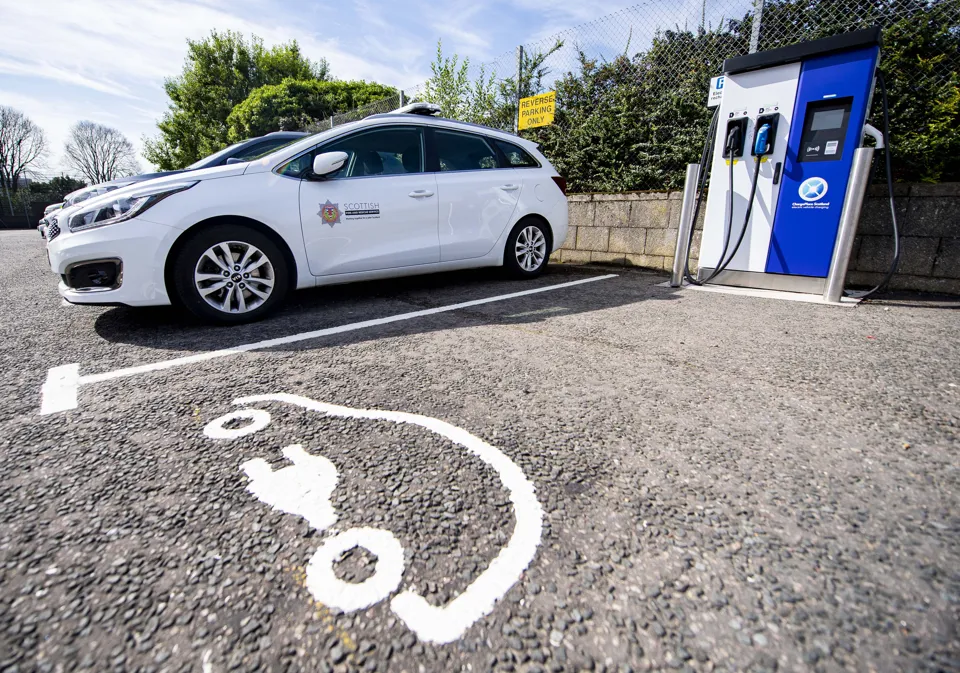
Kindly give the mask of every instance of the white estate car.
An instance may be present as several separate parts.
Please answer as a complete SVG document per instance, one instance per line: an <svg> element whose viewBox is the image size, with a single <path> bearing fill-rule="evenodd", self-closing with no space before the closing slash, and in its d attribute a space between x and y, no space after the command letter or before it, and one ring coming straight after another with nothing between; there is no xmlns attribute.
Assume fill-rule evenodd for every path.
<svg viewBox="0 0 960 673"><path fill-rule="evenodd" d="M59 212L47 233L50 265L61 278L59 293L72 304L181 305L208 322L237 323L260 319L278 305L289 289L458 269L503 265L516 277L538 276L566 236L568 215L564 181L532 142L495 129L418 114L387 113L313 135L255 161L167 176L120 189Z"/></svg>

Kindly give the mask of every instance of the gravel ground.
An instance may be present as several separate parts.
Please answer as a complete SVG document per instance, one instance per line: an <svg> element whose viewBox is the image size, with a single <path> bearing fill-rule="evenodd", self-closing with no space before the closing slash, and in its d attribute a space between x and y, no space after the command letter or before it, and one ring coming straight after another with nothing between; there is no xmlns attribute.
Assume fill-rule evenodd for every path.
<svg viewBox="0 0 960 673"><path fill-rule="evenodd" d="M519 671L960 671L960 495L957 453L960 410L960 304L907 297L846 309L662 288L663 275L629 271L607 280L82 387L77 410L39 416L40 387L49 367L77 362L86 375L269 338L600 275L598 268L555 267L533 283L503 281L493 272L462 273L300 292L280 315L256 325L227 329L196 326L169 309L62 307L36 232L0 232L0 364L7 382L0 395L0 671ZM328 534L270 506L250 493L241 463L263 457L275 470L289 464L279 450L294 443L333 462L340 476L332 497L339 530L368 526L391 531L406 552L402 589L414 588L432 605L445 605L486 570L514 531L515 519L507 491L490 467L441 436L415 426L325 416L280 402L256 403L273 418L265 429L235 440L214 440L203 433L209 422L234 410L238 397L287 392L330 404L418 413L458 426L503 451L533 483L544 513L542 541L527 571L492 611L449 645L425 643L391 612L389 600L346 614L314 601L305 579L307 563ZM376 574L377 557L356 549L335 565L336 576L353 583Z"/></svg>

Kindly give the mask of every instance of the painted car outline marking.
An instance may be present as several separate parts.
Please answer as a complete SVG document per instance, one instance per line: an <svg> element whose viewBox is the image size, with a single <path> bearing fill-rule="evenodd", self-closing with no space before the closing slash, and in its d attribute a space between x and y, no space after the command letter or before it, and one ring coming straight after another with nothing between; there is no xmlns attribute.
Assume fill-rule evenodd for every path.
<svg viewBox="0 0 960 673"><path fill-rule="evenodd" d="M391 610L422 640L442 644L456 641L477 621L492 612L496 604L516 583L534 559L542 537L543 510L536 497L535 488L516 464L500 450L461 428L435 418L405 412L359 409L319 402L299 395L280 393L242 397L233 402L239 406L262 402L283 402L326 415L352 419L386 421L420 426L461 446L494 470L508 493L515 517L514 530L507 543L482 573L455 598L442 606L434 607L412 589L405 589L390 601ZM339 546L339 552L369 542L388 555L383 578L379 579L382 558L378 558L375 575L359 585L344 584L353 593L355 587L366 587L365 592L375 599L365 607L387 597L400 583L383 592L395 577L402 577L402 553L399 576L392 546L387 537L392 532L358 528L347 541L339 539L349 530L327 538L315 553L308 567L309 571L314 561L332 562L331 552L324 549L328 542ZM235 412L207 423L203 433L212 438L231 438L223 434L223 423L236 417ZM256 463L255 471L268 478L263 466L274 476L291 466L272 472L268 466ZM302 447L295 445L284 449L284 454L294 448L293 455L303 464ZM325 595L325 589L311 582L308 576L308 589ZM343 543L360 542L344 549ZM325 571L325 566L313 566L318 571ZM243 463L242 470L255 461ZM378 586L367 585L375 579Z"/></svg>

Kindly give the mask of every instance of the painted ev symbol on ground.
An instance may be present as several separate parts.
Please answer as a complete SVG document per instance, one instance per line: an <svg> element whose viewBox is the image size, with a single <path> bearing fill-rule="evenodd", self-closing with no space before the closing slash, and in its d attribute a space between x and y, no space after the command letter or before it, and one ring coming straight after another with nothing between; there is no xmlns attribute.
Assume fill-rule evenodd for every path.
<svg viewBox="0 0 960 673"><path fill-rule="evenodd" d="M459 446L494 470L508 493L515 519L514 532L492 562L460 595L441 606L433 606L411 588L400 592L390 602L390 610L423 640L443 644L459 639L472 624L491 612L532 561L541 540L543 512L533 486L519 467L497 448L462 429L435 418L401 412L359 409L329 404L290 394L248 396L233 403L247 405L259 402L284 402L328 416L420 426ZM364 609L389 597L401 584L404 572L404 549L391 531L359 526L326 537L307 565L307 587L316 600L345 612ZM321 533L329 529L338 519L330 498L338 484L339 473L333 462L296 444L283 448L283 454L292 464L274 471L262 457L245 462L240 467L250 479L247 489L262 501L283 512L300 516ZM261 409L246 408L227 414L205 425L204 432L211 439L228 440L245 436L263 429L270 423L270 413ZM335 562L344 552L360 547L378 557L374 574L359 584L339 580L332 569ZM230 423L245 420L250 422L238 428L226 427Z"/></svg>

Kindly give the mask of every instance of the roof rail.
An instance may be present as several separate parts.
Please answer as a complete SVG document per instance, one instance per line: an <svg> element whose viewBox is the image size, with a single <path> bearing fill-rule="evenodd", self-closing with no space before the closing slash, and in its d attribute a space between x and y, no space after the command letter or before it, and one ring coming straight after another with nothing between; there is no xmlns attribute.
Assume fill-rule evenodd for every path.
<svg viewBox="0 0 960 673"><path fill-rule="evenodd" d="M436 104L423 102L419 102L404 106L392 111L391 113L403 113L430 116L438 115L441 111L441 107Z"/></svg>

